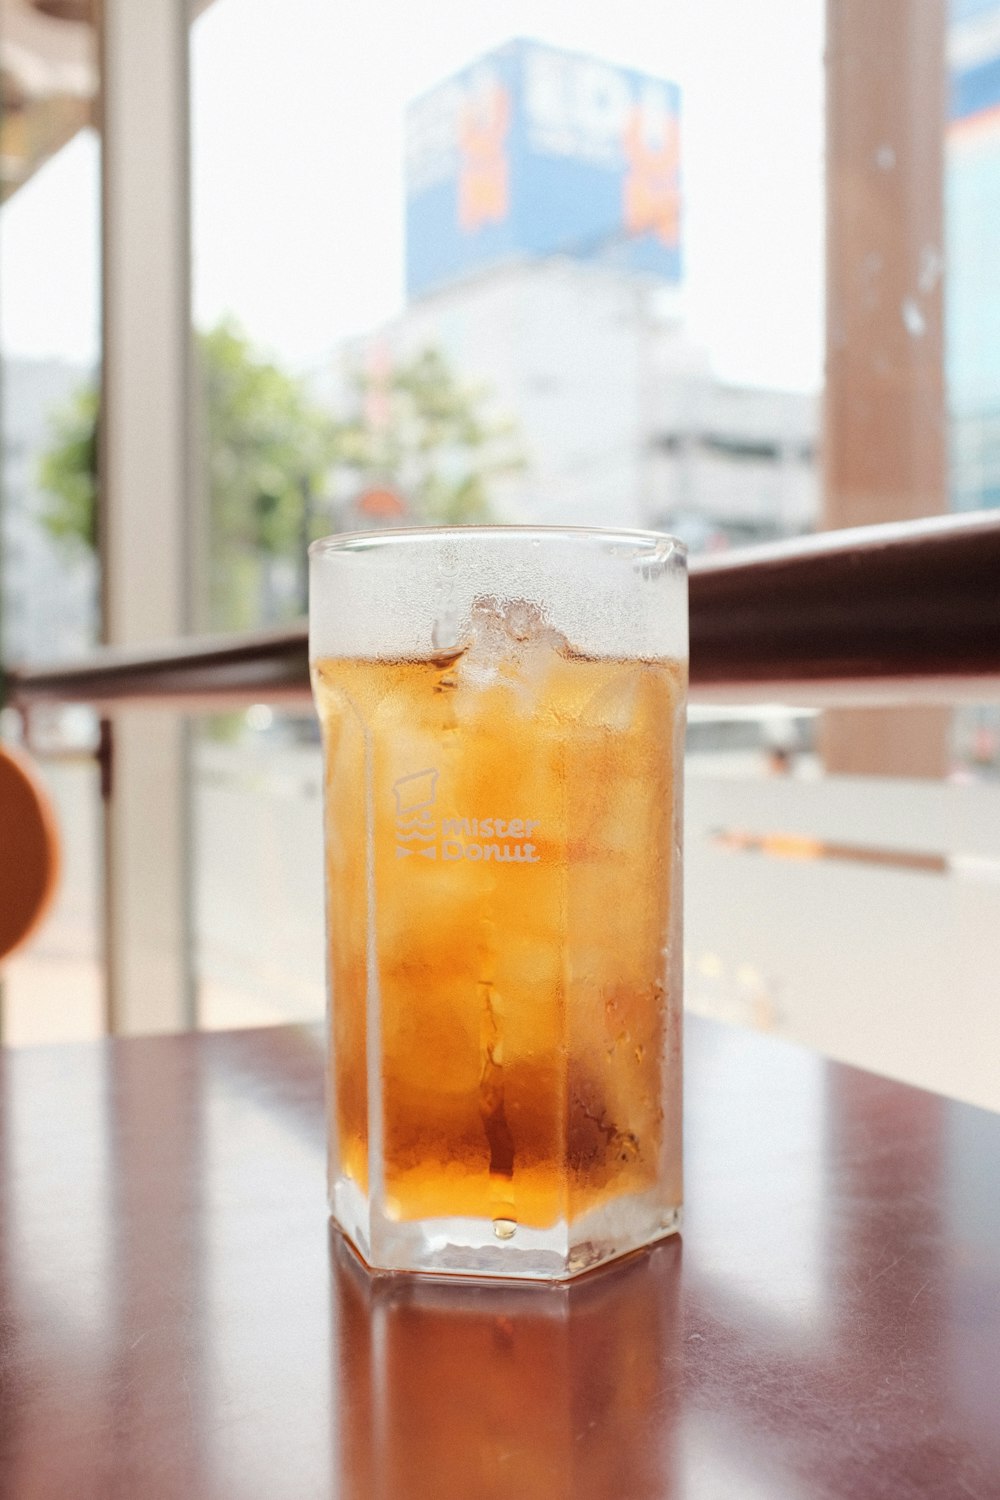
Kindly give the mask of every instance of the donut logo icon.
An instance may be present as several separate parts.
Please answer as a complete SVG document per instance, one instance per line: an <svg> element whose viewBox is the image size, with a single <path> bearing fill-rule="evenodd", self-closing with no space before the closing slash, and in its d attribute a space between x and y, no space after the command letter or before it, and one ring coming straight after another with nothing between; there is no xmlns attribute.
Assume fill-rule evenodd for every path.
<svg viewBox="0 0 1000 1500"><path fill-rule="evenodd" d="M431 859L437 856L437 830L432 810L435 801L438 776L437 770L429 769L399 778L392 784L396 809L395 822L396 850L397 858L418 854Z"/></svg>

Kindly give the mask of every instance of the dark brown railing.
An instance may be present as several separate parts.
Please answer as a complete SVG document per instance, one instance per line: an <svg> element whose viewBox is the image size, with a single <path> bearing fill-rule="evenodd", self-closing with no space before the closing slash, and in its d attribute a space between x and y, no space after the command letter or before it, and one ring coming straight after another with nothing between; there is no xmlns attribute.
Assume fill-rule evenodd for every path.
<svg viewBox="0 0 1000 1500"><path fill-rule="evenodd" d="M691 685L713 696L760 687L800 688L947 681L1000 689L1000 511L824 533L766 547L692 559L690 585ZM178 708L261 701L303 703L310 694L305 623L280 631L215 639L191 638L143 651L97 650L80 662L63 665L11 667L6 674L6 700L21 708L59 702L162 704Z"/></svg>

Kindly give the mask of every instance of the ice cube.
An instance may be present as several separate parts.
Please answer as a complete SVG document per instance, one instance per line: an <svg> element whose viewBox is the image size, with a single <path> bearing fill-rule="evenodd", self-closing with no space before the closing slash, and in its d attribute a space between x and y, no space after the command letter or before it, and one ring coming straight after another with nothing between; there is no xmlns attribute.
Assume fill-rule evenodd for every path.
<svg viewBox="0 0 1000 1500"><path fill-rule="evenodd" d="M474 601L470 614L470 645L496 651L510 652L512 646L542 643L554 649L569 649L565 637L551 626L542 608L534 602L523 599L504 599L493 596L481 596Z"/></svg>
<svg viewBox="0 0 1000 1500"><path fill-rule="evenodd" d="M625 733L636 727L640 703L640 697L645 681L645 671L641 664L618 666L588 702L584 714L585 722L591 725L604 727L618 733Z"/></svg>
<svg viewBox="0 0 1000 1500"><path fill-rule="evenodd" d="M526 708L541 686L555 652L568 653L570 649L566 638L548 622L542 609L534 602L522 599L501 599L494 596L481 596L473 603L469 623L469 645L461 661L462 681L481 689L501 680L517 688Z"/></svg>

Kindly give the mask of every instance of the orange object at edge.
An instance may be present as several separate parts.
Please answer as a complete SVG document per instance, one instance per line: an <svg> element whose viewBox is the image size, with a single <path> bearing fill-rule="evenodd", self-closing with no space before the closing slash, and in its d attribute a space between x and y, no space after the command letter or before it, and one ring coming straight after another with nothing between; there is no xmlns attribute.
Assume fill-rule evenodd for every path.
<svg viewBox="0 0 1000 1500"><path fill-rule="evenodd" d="M61 861L57 822L48 793L25 759L8 746L0 745L0 960L8 957L25 943L37 929L51 905L58 883Z"/></svg>

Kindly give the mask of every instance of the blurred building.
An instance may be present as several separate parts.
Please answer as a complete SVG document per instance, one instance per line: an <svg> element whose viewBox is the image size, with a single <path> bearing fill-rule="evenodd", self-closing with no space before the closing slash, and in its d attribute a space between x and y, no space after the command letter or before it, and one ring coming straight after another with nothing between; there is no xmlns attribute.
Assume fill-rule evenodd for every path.
<svg viewBox="0 0 1000 1500"><path fill-rule="evenodd" d="M705 355L684 333L681 316L681 98L674 83L537 43L513 40L414 102L407 116L407 310L365 344L362 357L384 365L438 346L463 380L488 389L495 416L514 420L525 460L523 473L494 482L494 507L502 520L537 523L669 527L700 548L809 530L819 509L816 464L817 402L801 393L725 387L714 378Z"/></svg>
<svg viewBox="0 0 1000 1500"><path fill-rule="evenodd" d="M406 311L367 343L366 355L386 363L402 360L428 347L441 347L465 382L488 389L493 416L514 419L525 462L524 472L493 481L494 506L500 519L513 522L669 528L698 548L798 533L813 526L819 503L815 460L817 401L806 394L725 386L714 378L704 353L686 337L676 314L648 278L559 255L500 265L414 300Z"/></svg>

